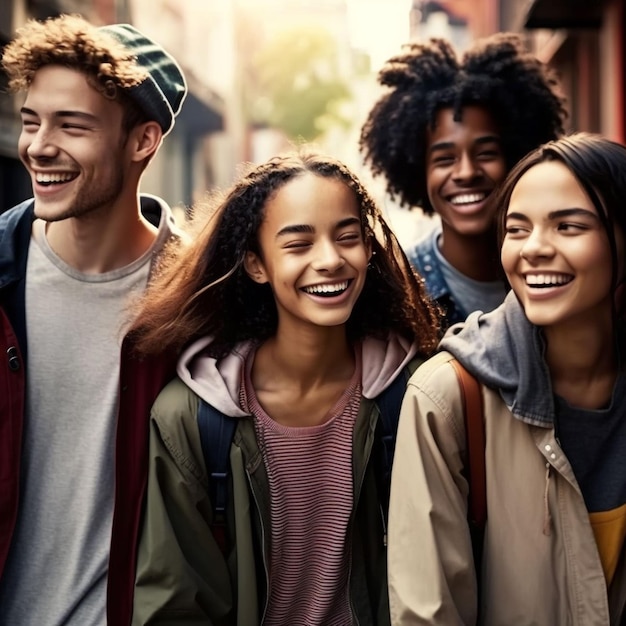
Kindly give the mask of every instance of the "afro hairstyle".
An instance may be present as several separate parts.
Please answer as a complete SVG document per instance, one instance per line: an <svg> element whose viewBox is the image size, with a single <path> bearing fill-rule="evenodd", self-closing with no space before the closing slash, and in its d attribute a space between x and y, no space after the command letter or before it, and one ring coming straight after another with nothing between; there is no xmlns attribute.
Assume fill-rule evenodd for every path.
<svg viewBox="0 0 626 626"><path fill-rule="evenodd" d="M512 33L500 33L480 40L459 59L450 43L442 39L432 39L425 43L405 43L400 54L390 58L379 72L378 81L387 89L371 110L361 130L359 147L374 176L385 175L387 182L387 192L404 207L420 207L428 216L435 212L428 198L426 184L426 152L428 131L433 129L437 112L442 109L453 108L455 120L461 120L463 107L470 105L485 107L495 119L501 134L503 151L508 170L532 149L563 134L563 125L567 115L555 71L525 50L521 37Z"/></svg>

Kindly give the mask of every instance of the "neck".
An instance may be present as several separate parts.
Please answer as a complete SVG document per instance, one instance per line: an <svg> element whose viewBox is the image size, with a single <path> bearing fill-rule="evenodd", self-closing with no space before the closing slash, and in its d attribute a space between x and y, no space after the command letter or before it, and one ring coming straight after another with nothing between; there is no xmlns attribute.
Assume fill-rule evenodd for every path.
<svg viewBox="0 0 626 626"><path fill-rule="evenodd" d="M47 222L46 227L46 238L53 251L67 264L84 273L102 273L116 270L133 262L145 253L154 242L157 230L141 216L138 198L133 205L111 207L77 218L70 218L56 222Z"/></svg>
<svg viewBox="0 0 626 626"><path fill-rule="evenodd" d="M258 349L253 366L253 381L256 387L265 388L270 379L275 383L279 380L285 382L304 390L322 386L329 382L350 379L354 371L355 361L354 352L347 339L344 326L331 328L315 329L310 332L304 332L300 329L296 335L289 332L278 331L275 336L263 343Z"/></svg>
<svg viewBox="0 0 626 626"><path fill-rule="evenodd" d="M453 267L466 276L472 279L483 282L494 281L500 278L498 250L495 233L491 231L480 235L472 236L463 236L447 228L444 223L441 237L439 241L439 249L442 255Z"/></svg>
<svg viewBox="0 0 626 626"><path fill-rule="evenodd" d="M547 344L546 359L550 372L553 391L567 401L570 405L583 408L596 409L606 406L610 400L617 373L617 356L610 321L605 325L591 323L583 327L579 324L574 328L565 326L543 329Z"/></svg>

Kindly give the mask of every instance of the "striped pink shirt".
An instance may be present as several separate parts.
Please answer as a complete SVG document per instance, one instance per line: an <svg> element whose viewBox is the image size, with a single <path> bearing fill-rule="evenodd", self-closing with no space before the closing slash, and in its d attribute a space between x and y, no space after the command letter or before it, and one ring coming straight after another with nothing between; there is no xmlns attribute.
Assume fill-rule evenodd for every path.
<svg viewBox="0 0 626 626"><path fill-rule="evenodd" d="M351 626L352 622L348 591L349 553L346 537L353 504L352 442L353 431L361 399L361 369L359 363L349 386L329 413L324 424L311 427L287 427L274 422L259 405L248 375L246 379L246 391L249 407L254 416L256 432L269 480L271 509L271 551L269 565L269 598L263 625Z"/></svg>

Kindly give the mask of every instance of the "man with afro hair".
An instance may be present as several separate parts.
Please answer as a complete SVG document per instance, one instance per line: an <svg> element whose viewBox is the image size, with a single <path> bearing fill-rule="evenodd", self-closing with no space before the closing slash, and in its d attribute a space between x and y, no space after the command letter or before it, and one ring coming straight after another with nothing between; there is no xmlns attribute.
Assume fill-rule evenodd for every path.
<svg viewBox="0 0 626 626"><path fill-rule="evenodd" d="M480 40L459 59L450 43L442 39L432 39L425 43L406 44L399 54L389 59L379 73L379 81L387 90L372 108L361 131L360 148L374 175L386 177L388 194L402 206L421 209L427 215L439 214L440 224L421 241L407 250L408 257L425 280L428 291L444 311L443 329L464 319L473 310L489 311L500 304L507 291L500 269L498 245L494 217L497 207L490 202L491 195L515 163L534 148L561 135L566 113L555 73L526 50L520 37L511 33L500 33Z"/></svg>

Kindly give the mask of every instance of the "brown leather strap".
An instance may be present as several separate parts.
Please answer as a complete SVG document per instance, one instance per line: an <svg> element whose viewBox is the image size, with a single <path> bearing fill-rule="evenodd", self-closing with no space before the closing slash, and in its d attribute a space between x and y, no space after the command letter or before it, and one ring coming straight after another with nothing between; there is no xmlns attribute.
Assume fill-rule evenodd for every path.
<svg viewBox="0 0 626 626"><path fill-rule="evenodd" d="M467 441L467 451L469 474L469 520L479 527L484 527L487 515L486 494L485 445L485 436L481 386L477 381L456 359L452 359L450 363L456 371L461 390L464 408L464 418Z"/></svg>

